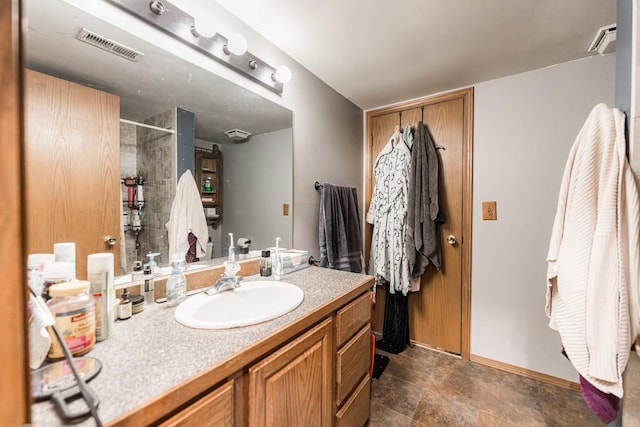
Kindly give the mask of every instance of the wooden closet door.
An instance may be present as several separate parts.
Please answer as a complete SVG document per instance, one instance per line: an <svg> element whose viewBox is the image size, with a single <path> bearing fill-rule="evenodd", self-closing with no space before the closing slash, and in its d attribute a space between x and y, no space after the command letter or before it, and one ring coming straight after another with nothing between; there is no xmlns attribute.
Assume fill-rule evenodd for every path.
<svg viewBox="0 0 640 427"><path fill-rule="evenodd" d="M87 270L87 254L110 251L114 254L115 272L119 272L120 189L119 120L120 108L118 96L113 95L30 70L25 70L25 152L27 253L52 253L54 242L76 242L76 274L78 278L86 278ZM107 247L103 239L108 235L118 238L115 246Z"/></svg>
<svg viewBox="0 0 640 427"><path fill-rule="evenodd" d="M372 168L377 154L384 145L379 145L379 141L389 139L402 111L402 128L408 123L415 127L423 118L435 144L444 149L438 149L440 180L440 207L447 221L439 227L438 234L442 251L442 268L438 272L431 264L423 275L419 292L409 294L409 318L410 336L413 341L454 353L469 357L469 285L471 172L470 164L471 148L471 114L472 90L469 89L368 113L371 143L367 157L368 174L366 207L368 208L375 179L372 175ZM386 291L379 287L373 320L374 330L382 332ZM368 262L372 227L368 224L365 233L365 249ZM455 238L455 243L448 244L448 236Z"/></svg>

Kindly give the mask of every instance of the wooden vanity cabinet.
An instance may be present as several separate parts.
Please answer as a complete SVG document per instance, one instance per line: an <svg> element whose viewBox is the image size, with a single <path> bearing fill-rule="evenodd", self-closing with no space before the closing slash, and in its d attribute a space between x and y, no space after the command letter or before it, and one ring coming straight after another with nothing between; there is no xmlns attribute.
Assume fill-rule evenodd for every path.
<svg viewBox="0 0 640 427"><path fill-rule="evenodd" d="M336 312L336 408L336 426L363 426L369 416L370 394L370 380L369 371L371 360L370 298L368 291Z"/></svg>
<svg viewBox="0 0 640 427"><path fill-rule="evenodd" d="M235 411L234 404L234 381L230 380L171 417L158 425L162 427L233 427Z"/></svg>
<svg viewBox="0 0 640 427"><path fill-rule="evenodd" d="M209 392L202 390L202 396L195 396L171 413L167 414L153 425L185 427L189 426L310 427L327 427L334 426L359 427L365 424L369 416L370 394L370 311L369 294L368 290L344 305L327 312L311 322L297 334L281 340L272 336L272 343L263 348L250 348L249 353L255 352L256 356L239 353L234 360L244 360L239 370L230 371L221 380L223 384ZM167 402L174 400L185 400L187 389L196 387L192 384L176 390L165 397ZM143 425L146 418L130 418L117 426ZM159 410L162 404L157 402Z"/></svg>
<svg viewBox="0 0 640 427"><path fill-rule="evenodd" d="M307 426L331 426L333 417L333 348L332 319L328 318L249 369L249 427Z"/></svg>

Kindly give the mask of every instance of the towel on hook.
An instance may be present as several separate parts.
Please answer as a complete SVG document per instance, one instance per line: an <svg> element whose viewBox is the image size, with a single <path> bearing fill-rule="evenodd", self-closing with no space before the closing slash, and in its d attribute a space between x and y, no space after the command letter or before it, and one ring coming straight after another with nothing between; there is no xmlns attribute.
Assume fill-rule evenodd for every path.
<svg viewBox="0 0 640 427"><path fill-rule="evenodd" d="M176 195L171 206L170 217L166 225L168 231L169 251L169 259L176 253L186 256L190 248L189 237L190 232L198 239L195 245L195 257L199 258L203 258L206 253L206 245L208 241L208 228L198 187L189 169L188 170L183 173L178 182L176 190Z"/></svg>
<svg viewBox="0 0 640 427"><path fill-rule="evenodd" d="M363 264L361 234L360 227L360 218L357 199L357 192L356 188L323 183L321 194L319 221L320 266L334 269L361 273Z"/></svg>

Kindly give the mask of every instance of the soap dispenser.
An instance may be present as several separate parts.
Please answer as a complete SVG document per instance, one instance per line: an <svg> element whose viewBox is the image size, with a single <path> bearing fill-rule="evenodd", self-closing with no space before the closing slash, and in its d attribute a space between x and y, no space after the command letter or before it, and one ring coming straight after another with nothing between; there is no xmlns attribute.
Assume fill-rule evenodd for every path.
<svg viewBox="0 0 640 427"><path fill-rule="evenodd" d="M181 268L184 258L178 254L174 254L172 257L172 271L170 276L166 283L166 294L167 304L169 307L173 307L179 304L186 296L186 279L182 273Z"/></svg>
<svg viewBox="0 0 640 427"><path fill-rule="evenodd" d="M159 272L159 269L155 260L155 257L160 255L160 253L151 253L151 252L146 255L150 259L148 264L151 268L152 275L153 274L157 276Z"/></svg>

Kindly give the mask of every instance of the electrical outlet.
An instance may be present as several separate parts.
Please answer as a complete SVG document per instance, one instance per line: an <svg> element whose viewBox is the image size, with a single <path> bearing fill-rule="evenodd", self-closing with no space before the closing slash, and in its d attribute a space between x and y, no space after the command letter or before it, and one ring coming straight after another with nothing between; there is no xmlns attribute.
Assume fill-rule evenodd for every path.
<svg viewBox="0 0 640 427"><path fill-rule="evenodd" d="M497 220L497 207L496 209L497 204L496 201L488 201L486 202L482 202L483 221L484 220Z"/></svg>
<svg viewBox="0 0 640 427"><path fill-rule="evenodd" d="M288 216L289 214L289 204L283 204L283 208L282 212L283 216Z"/></svg>

